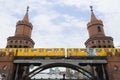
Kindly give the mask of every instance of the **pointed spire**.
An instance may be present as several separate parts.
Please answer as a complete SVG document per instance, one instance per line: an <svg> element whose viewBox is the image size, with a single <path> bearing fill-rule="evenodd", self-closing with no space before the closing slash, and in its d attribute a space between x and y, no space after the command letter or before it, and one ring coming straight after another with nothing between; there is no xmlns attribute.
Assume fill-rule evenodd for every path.
<svg viewBox="0 0 120 80"><path fill-rule="evenodd" d="M25 15L23 19L23 21L28 22L29 22L28 14L29 8L29 6L27 6L26 14Z"/></svg>
<svg viewBox="0 0 120 80"><path fill-rule="evenodd" d="M94 21L98 20L95 15L93 11L93 6L90 6L91 10L91 22Z"/></svg>

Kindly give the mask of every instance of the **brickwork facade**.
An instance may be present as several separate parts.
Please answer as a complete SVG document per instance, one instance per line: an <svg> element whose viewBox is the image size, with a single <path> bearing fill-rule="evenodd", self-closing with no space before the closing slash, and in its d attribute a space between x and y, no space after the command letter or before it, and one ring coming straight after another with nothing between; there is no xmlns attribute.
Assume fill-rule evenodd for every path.
<svg viewBox="0 0 120 80"><path fill-rule="evenodd" d="M120 80L120 56L113 56L115 57L111 56L108 56L107 59L108 61L107 68L109 80Z"/></svg>
<svg viewBox="0 0 120 80"><path fill-rule="evenodd" d="M5 54L7 53L0 53L0 75L2 76L2 80L12 80L13 70L13 66L14 68L13 63L13 55L12 54L8 55Z"/></svg>

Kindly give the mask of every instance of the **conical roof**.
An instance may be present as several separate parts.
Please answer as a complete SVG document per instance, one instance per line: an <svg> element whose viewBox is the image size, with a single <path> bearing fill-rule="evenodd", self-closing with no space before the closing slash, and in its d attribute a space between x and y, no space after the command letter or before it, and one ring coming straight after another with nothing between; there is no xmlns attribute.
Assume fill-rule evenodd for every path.
<svg viewBox="0 0 120 80"><path fill-rule="evenodd" d="M91 11L91 17L90 22L86 25L88 25L88 27L95 24L99 24L103 25L102 21L97 19L93 11L93 7L91 6L90 5Z"/></svg>
<svg viewBox="0 0 120 80"><path fill-rule="evenodd" d="M29 22L29 16L28 15L29 7L27 7L27 10L25 15L22 21Z"/></svg>

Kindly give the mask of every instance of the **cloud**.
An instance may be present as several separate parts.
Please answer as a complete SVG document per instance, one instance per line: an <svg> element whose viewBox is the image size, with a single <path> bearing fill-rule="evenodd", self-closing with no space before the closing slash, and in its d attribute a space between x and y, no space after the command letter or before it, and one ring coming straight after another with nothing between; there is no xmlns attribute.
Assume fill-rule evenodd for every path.
<svg viewBox="0 0 120 80"><path fill-rule="evenodd" d="M43 15L40 14L38 19L38 16L33 19L33 23L36 25L34 25L35 31L32 33L34 33L33 38L34 39L36 40L35 42L37 42L36 47L41 46L39 47L44 47L42 46L47 47L80 47L80 44L74 42L83 42L85 42L80 40L82 40L78 34L78 33L81 28L85 28L84 21L77 19L75 17L67 15L62 15L58 13L52 13L52 15L49 14ZM61 20L56 23L55 21L59 19L61 18ZM83 33L85 33L81 31L81 35ZM34 35L38 35L39 33L39 37ZM74 45L72 44L73 42L74 44ZM40 38L40 41L38 41L39 40ZM81 43L83 44L85 43Z"/></svg>

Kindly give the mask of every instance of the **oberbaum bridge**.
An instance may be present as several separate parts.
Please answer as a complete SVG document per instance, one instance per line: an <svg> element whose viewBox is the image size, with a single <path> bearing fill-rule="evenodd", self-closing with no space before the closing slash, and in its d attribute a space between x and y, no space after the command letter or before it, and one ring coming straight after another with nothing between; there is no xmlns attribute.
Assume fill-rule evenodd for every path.
<svg viewBox="0 0 120 80"><path fill-rule="evenodd" d="M82 74L88 78L87 80L120 80L120 49L118 48L114 48L113 38L109 36L106 36L104 32L103 24L102 20L98 20L95 15L91 5L91 18L87 25L87 29L89 33L89 37L87 41L85 43L86 48L66 48L68 49L60 48L51 48L53 49L37 48L38 49L33 48L35 43L34 42L31 38L31 34L33 27L31 23L29 22L28 11L29 7L27 7L27 10L25 15L22 20L19 20L16 25L16 28L15 35L7 38L7 43L6 48L4 48L0 49L0 74L2 77L2 79L0 80L32 80L32 77L44 70L54 67L63 67L70 68L77 71ZM38 66L40 66L35 69L31 71L30 70L30 65ZM88 65L92 68L89 70L88 70L80 66L84 66ZM65 74L63 74L63 78L60 80L68 80L66 79L65 78ZM97 51L93 54L90 53L93 52L96 50ZM43 79L38 79L41 80L45 80ZM79 79L75 79L73 80L77 80ZM88 51L90 52L89 54ZM43 55L42 53L43 51Z"/></svg>

